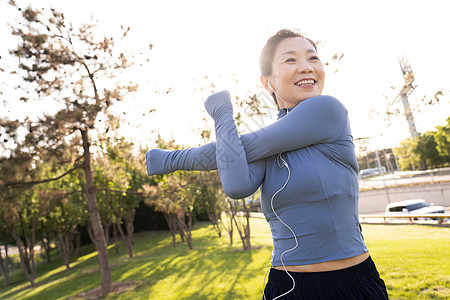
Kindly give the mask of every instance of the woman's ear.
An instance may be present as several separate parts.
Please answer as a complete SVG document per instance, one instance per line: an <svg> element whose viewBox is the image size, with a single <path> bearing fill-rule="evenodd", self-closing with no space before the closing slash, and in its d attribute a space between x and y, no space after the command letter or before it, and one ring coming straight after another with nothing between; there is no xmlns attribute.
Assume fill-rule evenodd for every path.
<svg viewBox="0 0 450 300"><path fill-rule="evenodd" d="M268 93L272 96L274 101L277 106L278 111L280 108L274 91L269 82L269 78L265 76L261 75L260 79L262 84Z"/></svg>
<svg viewBox="0 0 450 300"><path fill-rule="evenodd" d="M268 93L271 94L274 92L273 90L269 85L269 78L265 76L261 75L260 79L262 84Z"/></svg>

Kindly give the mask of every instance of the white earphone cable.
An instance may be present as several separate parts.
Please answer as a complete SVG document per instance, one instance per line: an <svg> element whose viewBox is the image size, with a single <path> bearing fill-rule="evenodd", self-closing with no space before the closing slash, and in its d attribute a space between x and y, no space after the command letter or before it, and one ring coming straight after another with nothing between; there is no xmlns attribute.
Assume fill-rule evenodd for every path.
<svg viewBox="0 0 450 300"><path fill-rule="evenodd" d="M282 102L287 106L288 105L286 103L281 97L272 87L268 81L268 85L269 87ZM286 108L286 114L290 113L289 112L287 107Z"/></svg>
<svg viewBox="0 0 450 300"><path fill-rule="evenodd" d="M283 267L286 273L291 278L293 283L293 287L288 291L272 299L273 300L275 300L291 292L295 289L295 281L291 274L288 272L284 264L283 260L283 256L284 254L294 250L298 247L298 241L296 236L294 232L291 227L288 226L278 215L275 210L273 206L273 202L274 198L280 191L284 189L289 181L291 172L289 167L285 160L282 158L281 153L280 153L277 158L277 162L278 162L278 158L282 160L285 167L286 166L288 170L288 177L285 183L279 190L274 193L271 199L271 208L278 220L285 226L289 229L292 234L294 238L296 243L294 247L286 250L281 254L280 259ZM265 300L266 300L265 294L264 292L265 282L267 275L267 274L270 269L269 267L269 269L266 273L266 275L264 279L263 288L263 296Z"/></svg>

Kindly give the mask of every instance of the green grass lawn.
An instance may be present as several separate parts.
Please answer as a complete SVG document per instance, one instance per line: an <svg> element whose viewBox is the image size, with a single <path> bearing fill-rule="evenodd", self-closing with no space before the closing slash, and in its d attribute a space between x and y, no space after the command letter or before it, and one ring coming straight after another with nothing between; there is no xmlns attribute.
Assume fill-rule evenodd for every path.
<svg viewBox="0 0 450 300"><path fill-rule="evenodd" d="M250 251L240 251L240 240L236 233L234 246L230 247L226 236L219 238L208 223L197 223L193 232L194 250L189 251L186 244L178 243L176 248L171 247L171 238L169 232L145 232L136 234L135 245L135 258L128 259L125 249L120 245L120 254L116 255L114 249L110 248L113 282L125 281L134 283L135 287L127 292L108 296L103 299L261 299L264 276L269 267L272 248L269 227L264 219L252 219L252 246L258 248ZM371 254L387 286L391 299L450 299L450 228L424 225L363 225L363 233ZM92 247L83 248L85 255L73 261L70 271L66 271L60 259L51 264L39 264L37 272L37 287L31 289L19 270L10 275L12 286L0 289L0 299L66 299L81 292L90 290L100 285L96 252L92 252Z"/></svg>

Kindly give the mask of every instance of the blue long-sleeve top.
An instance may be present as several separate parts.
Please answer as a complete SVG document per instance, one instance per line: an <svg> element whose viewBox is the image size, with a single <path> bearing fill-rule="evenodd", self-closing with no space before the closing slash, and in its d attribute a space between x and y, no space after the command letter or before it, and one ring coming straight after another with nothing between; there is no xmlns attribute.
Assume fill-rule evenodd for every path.
<svg viewBox="0 0 450 300"><path fill-rule="evenodd" d="M247 197L261 187L261 208L271 228L273 240L272 266L282 266L280 258L281 254L295 245L295 240L291 232L276 216L271 207L272 196L284 185L288 177L288 168L277 158L279 153L289 166L290 178L287 185L273 198L273 208L281 219L293 229L298 241L298 248L283 255L284 265L303 265L347 258L368 252L361 233L358 215L358 195L359 190L357 176L358 167L346 109L338 100L330 96L317 96L302 101L288 112L284 109L280 110L277 122L251 133L239 135L234 122L232 106L228 92L223 91L210 96L205 102L205 107L215 122L216 142L190 149L170 151L159 149L152 149L146 153L147 170L149 175L169 173L178 170L208 170L217 169L225 192L229 197L237 199Z"/></svg>

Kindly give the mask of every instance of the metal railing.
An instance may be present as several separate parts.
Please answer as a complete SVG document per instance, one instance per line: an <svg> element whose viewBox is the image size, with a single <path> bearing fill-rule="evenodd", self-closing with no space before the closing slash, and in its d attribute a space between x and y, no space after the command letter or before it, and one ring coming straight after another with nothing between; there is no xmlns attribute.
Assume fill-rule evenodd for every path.
<svg viewBox="0 0 450 300"><path fill-rule="evenodd" d="M414 222L418 219L428 219L437 220L438 223L441 224L445 221L450 220L450 214L448 213L437 213L433 214L408 214L400 215L378 214L363 214L359 215L360 221L363 223L369 223L365 221L367 220L365 219L383 219L383 223L388 223L389 218L390 219L409 219L409 222Z"/></svg>
<svg viewBox="0 0 450 300"><path fill-rule="evenodd" d="M374 189L394 186L411 185L442 182L450 181L450 168L441 168L439 169L434 169L422 171L396 171L392 173L387 173L382 176L378 176L359 180L359 185L360 189Z"/></svg>

